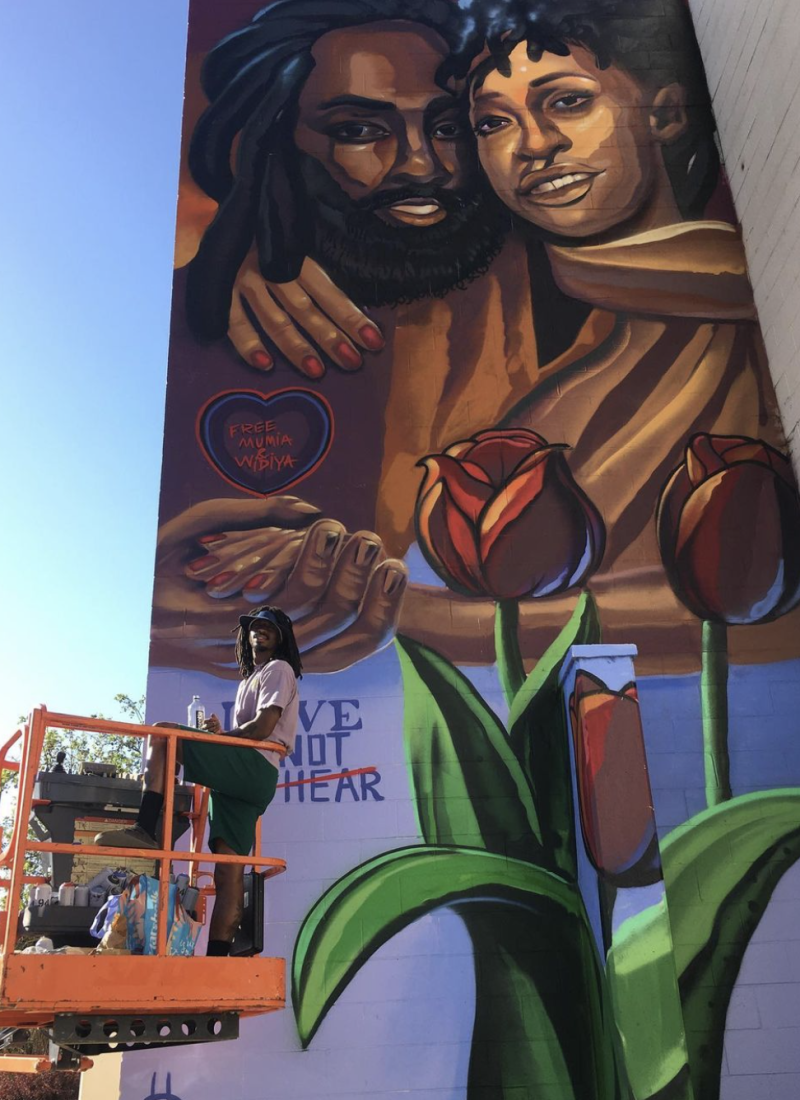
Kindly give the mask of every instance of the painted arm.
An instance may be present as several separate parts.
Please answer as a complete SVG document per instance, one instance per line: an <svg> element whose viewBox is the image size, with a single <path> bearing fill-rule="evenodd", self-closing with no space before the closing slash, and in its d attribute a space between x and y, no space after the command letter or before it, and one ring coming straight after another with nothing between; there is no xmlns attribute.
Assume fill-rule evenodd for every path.
<svg viewBox="0 0 800 1100"><path fill-rule="evenodd" d="M313 260L307 259L297 280L283 284L266 282L258 269L255 255L250 253L240 269L234 285L229 317L229 338L239 354L249 365L264 371L271 370L274 364L274 346L299 372L317 380L325 373L324 356L348 372L362 367L362 351L378 351L385 345L381 330L343 293ZM263 339L265 333L270 346Z"/></svg>

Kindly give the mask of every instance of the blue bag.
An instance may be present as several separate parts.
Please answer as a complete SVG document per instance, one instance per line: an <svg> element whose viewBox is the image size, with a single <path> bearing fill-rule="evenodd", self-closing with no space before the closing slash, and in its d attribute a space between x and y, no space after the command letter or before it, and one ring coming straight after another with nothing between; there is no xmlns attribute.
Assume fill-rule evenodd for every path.
<svg viewBox="0 0 800 1100"><path fill-rule="evenodd" d="M141 875L133 881L123 895L122 911L127 920L127 947L134 954L157 954L157 923L159 888L159 881L152 876ZM167 955L192 956L201 925L192 920L185 911L181 903L176 885L170 883L168 896Z"/></svg>
<svg viewBox="0 0 800 1100"><path fill-rule="evenodd" d="M114 917L119 912L120 904L120 895L111 895L98 912L90 929L90 934L96 939L101 940L110 927Z"/></svg>

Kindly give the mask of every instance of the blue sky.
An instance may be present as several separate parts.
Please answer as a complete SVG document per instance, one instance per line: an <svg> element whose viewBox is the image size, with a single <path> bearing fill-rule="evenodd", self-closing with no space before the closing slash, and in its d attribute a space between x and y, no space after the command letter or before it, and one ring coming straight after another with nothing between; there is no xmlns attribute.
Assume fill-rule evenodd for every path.
<svg viewBox="0 0 800 1100"><path fill-rule="evenodd" d="M0 272L2 400L0 404L0 490L4 527L0 567L0 736L13 731L17 716L39 702L64 711L115 713L115 693L141 694L145 683L162 434L173 240L188 0L41 0L5 3L0 3L0 87L2 91L5 166L0 178L3 219Z"/></svg>

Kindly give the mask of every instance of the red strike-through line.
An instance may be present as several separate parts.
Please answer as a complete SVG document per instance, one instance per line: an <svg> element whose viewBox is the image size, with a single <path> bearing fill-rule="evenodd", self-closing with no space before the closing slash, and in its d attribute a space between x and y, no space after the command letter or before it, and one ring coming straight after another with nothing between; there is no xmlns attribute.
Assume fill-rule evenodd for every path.
<svg viewBox="0 0 800 1100"><path fill-rule="evenodd" d="M292 781L286 783L278 784L276 789L291 787L316 782L327 782L351 776L366 774L375 774L377 771L377 767L372 766L363 768L351 770L346 770L336 774L326 774L307 779Z"/></svg>

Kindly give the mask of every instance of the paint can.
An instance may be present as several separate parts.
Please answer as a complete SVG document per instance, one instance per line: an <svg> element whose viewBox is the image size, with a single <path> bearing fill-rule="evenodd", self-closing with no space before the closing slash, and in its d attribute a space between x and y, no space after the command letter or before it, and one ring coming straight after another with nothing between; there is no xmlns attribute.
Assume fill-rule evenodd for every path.
<svg viewBox="0 0 800 1100"><path fill-rule="evenodd" d="M107 897L107 891L101 886L94 886L89 889L89 905L92 906L98 907L103 905Z"/></svg>
<svg viewBox="0 0 800 1100"><path fill-rule="evenodd" d="M74 893L74 905L77 906L85 907L89 905L89 901L90 893L88 885L76 885Z"/></svg>
<svg viewBox="0 0 800 1100"><path fill-rule="evenodd" d="M52 897L52 889L50 884L40 884L35 887L32 898L32 905L35 907L42 907L50 904Z"/></svg>
<svg viewBox="0 0 800 1100"><path fill-rule="evenodd" d="M60 905L65 906L72 906L75 902L75 886L72 882L61 883L58 893L58 900Z"/></svg>

